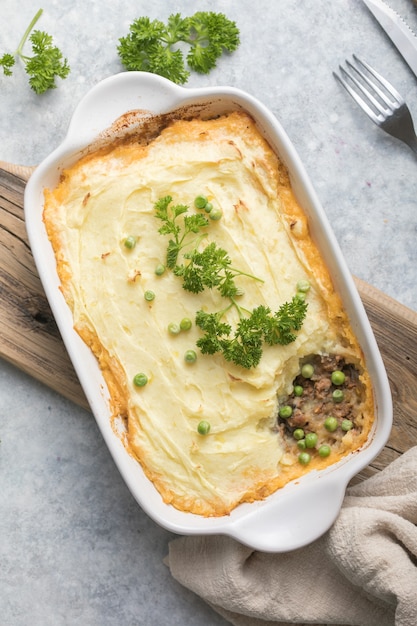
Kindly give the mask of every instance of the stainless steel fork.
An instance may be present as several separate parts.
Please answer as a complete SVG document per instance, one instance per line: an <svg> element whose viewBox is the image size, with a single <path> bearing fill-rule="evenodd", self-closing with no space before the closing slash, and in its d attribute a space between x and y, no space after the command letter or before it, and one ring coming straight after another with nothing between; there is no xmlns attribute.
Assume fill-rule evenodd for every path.
<svg viewBox="0 0 417 626"><path fill-rule="evenodd" d="M417 139L412 118L406 102L394 87L368 64L353 55L356 66L346 59L346 65L350 69L350 73L339 65L340 77L336 72L332 72L336 78L376 125L392 136L399 139L408 145L417 154ZM371 76L376 80L371 80Z"/></svg>

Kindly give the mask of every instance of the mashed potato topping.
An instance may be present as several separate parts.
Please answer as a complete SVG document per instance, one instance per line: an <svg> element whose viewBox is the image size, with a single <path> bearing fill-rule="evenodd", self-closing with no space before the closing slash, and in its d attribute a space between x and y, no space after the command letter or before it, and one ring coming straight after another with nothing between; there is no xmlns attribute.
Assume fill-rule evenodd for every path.
<svg viewBox="0 0 417 626"><path fill-rule="evenodd" d="M293 197L286 170L258 131L252 119L244 113L236 112L211 120L175 120L147 144L130 140L85 156L64 172L57 188L45 192L44 220L55 251L64 296L73 312L75 328L97 356L110 392L113 416L124 416L127 426L126 445L165 500L180 509L207 516L228 514L239 503L263 498L312 467L322 467L364 443L373 418L372 395L361 352L323 262L309 234L306 218ZM158 275L155 268L165 263L169 237L158 233L162 223L155 217L155 202L168 195L194 213L194 198L203 193L222 215L220 220L210 220L203 246L213 241L227 251L234 266L262 280L238 276L239 304L249 311L262 304L274 311L293 298L299 281L308 281L307 315L294 341L287 345L265 346L259 365L248 370L224 359L221 354L203 355L195 345L202 332L193 321L198 310L213 312L225 308L224 298L214 288L195 294L184 290L180 279L169 269ZM308 466L301 464L286 432L277 426L281 400L292 396L294 379L300 375L302 364L312 355L336 354L355 366L362 382L356 403L354 433L338 440L327 459L313 454ZM170 324L179 324L185 318L192 319L192 328L173 334L168 330ZM237 325L236 310L232 308L224 317L232 325ZM134 384L137 373L145 374L147 383L141 387ZM201 420L211 425L206 436L197 431ZM197 359L190 363L183 357L189 349L196 351Z"/></svg>

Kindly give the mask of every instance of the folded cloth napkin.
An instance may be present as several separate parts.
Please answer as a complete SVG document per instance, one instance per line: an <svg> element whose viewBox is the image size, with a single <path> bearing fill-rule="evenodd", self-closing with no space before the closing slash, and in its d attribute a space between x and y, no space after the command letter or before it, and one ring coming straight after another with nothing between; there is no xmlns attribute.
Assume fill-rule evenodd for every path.
<svg viewBox="0 0 417 626"><path fill-rule="evenodd" d="M208 602L219 614L236 626L269 626L297 624L376 626L417 626L417 447L414 447L383 470L360 484L348 488L340 514L332 527L327 533L310 545L288 553L274 554L258 552L225 536L199 536L181 537L170 542L167 562L174 578Z"/></svg>

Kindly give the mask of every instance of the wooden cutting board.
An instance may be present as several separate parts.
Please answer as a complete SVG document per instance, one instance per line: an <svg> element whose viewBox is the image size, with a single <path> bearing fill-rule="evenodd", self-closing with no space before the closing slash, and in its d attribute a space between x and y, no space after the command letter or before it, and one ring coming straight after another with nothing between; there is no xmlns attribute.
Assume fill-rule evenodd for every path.
<svg viewBox="0 0 417 626"><path fill-rule="evenodd" d="M47 301L29 247L24 223L23 196L25 185L34 168L15 166L0 162L0 356L77 404L88 409L88 405L64 346ZM406 450L417 444L417 313L405 307L383 293L360 280L355 279L382 354L390 382L394 404L394 424L389 442L377 459L355 479L360 480L371 475L385 466Z"/></svg>

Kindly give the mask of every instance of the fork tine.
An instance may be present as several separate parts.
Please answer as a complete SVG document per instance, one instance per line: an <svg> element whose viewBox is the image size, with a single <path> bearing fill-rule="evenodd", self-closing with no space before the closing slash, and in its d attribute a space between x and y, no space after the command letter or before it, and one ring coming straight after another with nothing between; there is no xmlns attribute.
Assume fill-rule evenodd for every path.
<svg viewBox="0 0 417 626"><path fill-rule="evenodd" d="M378 117L364 99L360 97L356 91L350 86L346 80L342 77L344 75L349 76L342 66L338 66L342 76L339 76L336 72L333 72L334 77L337 79L346 90L356 102L375 123L378 124L380 123L380 119Z"/></svg>
<svg viewBox="0 0 417 626"><path fill-rule="evenodd" d="M337 74L333 73L352 97L361 107L375 123L380 124L386 115L393 112L405 103L403 98L391 84L373 69L370 65L363 61L353 54L353 58L357 65L361 66L379 82L380 86L374 82L362 71L348 60L346 60L346 64L352 73L347 72L341 65L339 69L344 78L340 78ZM363 82L360 82L356 77L356 75L361 78ZM387 93L391 95L393 99L388 98ZM366 84L370 87L371 91L366 88ZM364 99L359 95L362 94L367 99ZM354 85L356 89L352 89L351 85ZM368 105L372 103L373 109ZM384 108L383 103L389 108ZM380 88L382 87L386 90L385 92ZM382 115L377 115L375 111L380 114ZM379 100L375 97L378 96Z"/></svg>
<svg viewBox="0 0 417 626"><path fill-rule="evenodd" d="M406 102L396 89L370 66L353 54L354 65L347 60L345 62L351 73L339 65L340 74L333 72L334 76L370 119L387 133L407 144L417 154L417 139L412 118ZM360 68L366 70L367 74L363 72Z"/></svg>
<svg viewBox="0 0 417 626"><path fill-rule="evenodd" d="M361 71L346 59L346 65L358 74L361 78L384 103L392 110L395 101L391 101L384 92ZM373 94L365 89L364 85L357 80L354 75L348 74L344 71L345 75L348 75L350 79L362 93L364 93L369 100L378 111L383 113L387 110L382 107L380 102L375 98Z"/></svg>
<svg viewBox="0 0 417 626"><path fill-rule="evenodd" d="M404 100L400 93L396 90L394 86L390 83L382 76L367 63L361 60L353 53L353 59L363 67L379 81L383 85L387 92L391 94L396 100L400 105L404 103Z"/></svg>

